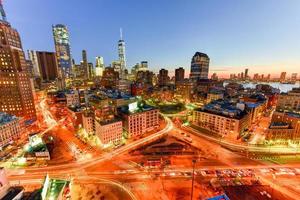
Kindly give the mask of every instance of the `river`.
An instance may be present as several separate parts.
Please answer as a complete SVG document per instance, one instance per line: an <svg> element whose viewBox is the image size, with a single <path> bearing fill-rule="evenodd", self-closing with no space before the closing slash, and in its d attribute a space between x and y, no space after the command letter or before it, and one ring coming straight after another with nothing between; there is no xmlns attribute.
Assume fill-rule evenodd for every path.
<svg viewBox="0 0 300 200"><path fill-rule="evenodd" d="M300 82L296 82L295 84L284 84L277 82L250 82L246 83L240 82L244 87L245 88L254 88L257 86L255 85L262 84L269 84L271 86L280 90L280 92L287 92L291 90L296 87L300 87ZM225 81L224 86L228 84L228 82L226 82Z"/></svg>

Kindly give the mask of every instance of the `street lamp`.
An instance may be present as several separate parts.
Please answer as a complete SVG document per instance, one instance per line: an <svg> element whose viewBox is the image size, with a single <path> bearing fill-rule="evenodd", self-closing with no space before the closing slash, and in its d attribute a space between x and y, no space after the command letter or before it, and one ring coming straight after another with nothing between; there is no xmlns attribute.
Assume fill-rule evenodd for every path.
<svg viewBox="0 0 300 200"><path fill-rule="evenodd" d="M193 196L194 182L194 177L195 167L196 161L195 157L192 161L193 165L192 180L191 196L191 200L193 200Z"/></svg>

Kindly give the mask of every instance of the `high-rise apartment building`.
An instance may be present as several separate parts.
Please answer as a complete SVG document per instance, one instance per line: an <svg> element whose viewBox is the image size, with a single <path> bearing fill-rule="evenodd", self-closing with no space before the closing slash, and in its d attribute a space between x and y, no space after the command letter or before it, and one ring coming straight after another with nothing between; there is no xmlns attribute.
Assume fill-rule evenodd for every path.
<svg viewBox="0 0 300 200"><path fill-rule="evenodd" d="M6 20L5 14L3 8L1 1L0 2L0 8L4 12L1 12L2 18L0 21L0 88L0 111L8 113L20 117L24 117L24 119L34 119L36 116L35 112L35 108L32 91L31 84L29 77L29 70L27 65L22 47L21 40L19 34Z"/></svg>
<svg viewBox="0 0 300 200"><path fill-rule="evenodd" d="M58 65L63 74L63 76L66 76L67 77L71 75L72 62L71 61L71 54L70 45L69 34L68 30L66 26L61 24L57 24L52 26L54 40L56 53L57 58L58 62Z"/></svg>
<svg viewBox="0 0 300 200"><path fill-rule="evenodd" d="M89 67L87 58L87 54L86 50L82 50L82 64L81 62L82 66L83 70L84 68L83 72L84 70L84 75L85 79L89 79L90 78Z"/></svg>
<svg viewBox="0 0 300 200"><path fill-rule="evenodd" d="M169 85L168 84L169 81L168 70L164 69L160 69L158 77L158 85L162 87L163 86Z"/></svg>
<svg viewBox="0 0 300 200"><path fill-rule="evenodd" d="M280 79L281 83L282 82L286 81L286 74L288 73L284 72L281 72Z"/></svg>
<svg viewBox="0 0 300 200"><path fill-rule="evenodd" d="M182 82L184 79L185 74L185 70L181 67L176 69L175 70L175 84L179 82Z"/></svg>
<svg viewBox="0 0 300 200"><path fill-rule="evenodd" d="M205 54L200 52L196 52L192 59L191 64L191 69L190 78L195 81L201 79L208 79L209 65L210 60L208 56L208 55Z"/></svg>
<svg viewBox="0 0 300 200"><path fill-rule="evenodd" d="M249 74L247 73L249 73L249 69L247 67L245 70L244 76L245 74L245 79L248 79L249 78Z"/></svg>
<svg viewBox="0 0 300 200"><path fill-rule="evenodd" d="M181 98L182 99L187 102L191 101L195 92L195 82L187 80L183 80L185 81L177 82L176 87L176 96Z"/></svg>
<svg viewBox="0 0 300 200"><path fill-rule="evenodd" d="M88 73L90 81L94 76L95 74L95 72L94 68L93 63L89 62L88 65Z"/></svg>
<svg viewBox="0 0 300 200"><path fill-rule="evenodd" d="M32 50L28 50L28 57L32 64L32 66L33 76L38 77L40 77L40 72L37 58L36 53L36 52Z"/></svg>
<svg viewBox="0 0 300 200"><path fill-rule="evenodd" d="M33 69L36 76L37 75L42 78L42 80L47 82L52 81L54 81L57 77L58 79L58 68L56 56L54 52L31 51L28 51L29 57L30 58L33 65Z"/></svg>

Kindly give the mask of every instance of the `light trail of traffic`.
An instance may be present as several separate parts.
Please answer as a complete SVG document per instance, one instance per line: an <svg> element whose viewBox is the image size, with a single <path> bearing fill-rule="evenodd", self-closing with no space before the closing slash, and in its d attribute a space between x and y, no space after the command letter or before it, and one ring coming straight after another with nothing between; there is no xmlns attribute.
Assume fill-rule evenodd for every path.
<svg viewBox="0 0 300 200"><path fill-rule="evenodd" d="M120 182L113 180L106 179L98 177L86 175L87 176L81 176L76 176L75 181L80 183L88 181L90 182L91 181L94 183L98 183L110 185L115 186L119 188L128 194L132 200L137 200L136 196L124 185ZM20 180L10 180L10 184L13 185L30 185L34 184L34 185L38 184L42 184L44 180L44 177L39 177L41 176L37 177L29 177L28 179ZM72 176L68 178L67 178L64 176L59 175L55 174L57 175L50 175L51 178L58 179L73 179Z"/></svg>
<svg viewBox="0 0 300 200"><path fill-rule="evenodd" d="M210 141L212 141L230 149L237 151L247 151L263 153L271 153L290 154L296 154L300 153L300 148L279 147L256 147L243 145L231 143L226 141L215 138L202 133L190 127L186 127L182 130L188 130L188 131L204 138ZM177 128L177 130L181 130L179 129Z"/></svg>
<svg viewBox="0 0 300 200"><path fill-rule="evenodd" d="M155 140L161 137L172 130L174 128L172 123L170 119L166 117L164 117L167 123L166 127L158 132L131 143L121 147L117 149L110 153L105 153L98 157L82 160L76 162L63 164L58 165L54 166L36 167L26 168L26 173L29 172L31 173L37 171L51 171L56 170L68 172L80 169L83 169L101 162L112 159L114 157L123 153L131 150L147 143Z"/></svg>

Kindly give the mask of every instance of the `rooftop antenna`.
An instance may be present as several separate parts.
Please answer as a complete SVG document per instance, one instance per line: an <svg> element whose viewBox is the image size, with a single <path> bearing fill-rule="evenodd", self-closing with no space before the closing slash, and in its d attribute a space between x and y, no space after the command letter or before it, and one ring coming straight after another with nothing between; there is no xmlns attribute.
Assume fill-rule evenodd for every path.
<svg viewBox="0 0 300 200"><path fill-rule="evenodd" d="M123 38L123 35L122 28L120 28L120 40L124 39ZM0 0L0 1L1 1L2 0Z"/></svg>

